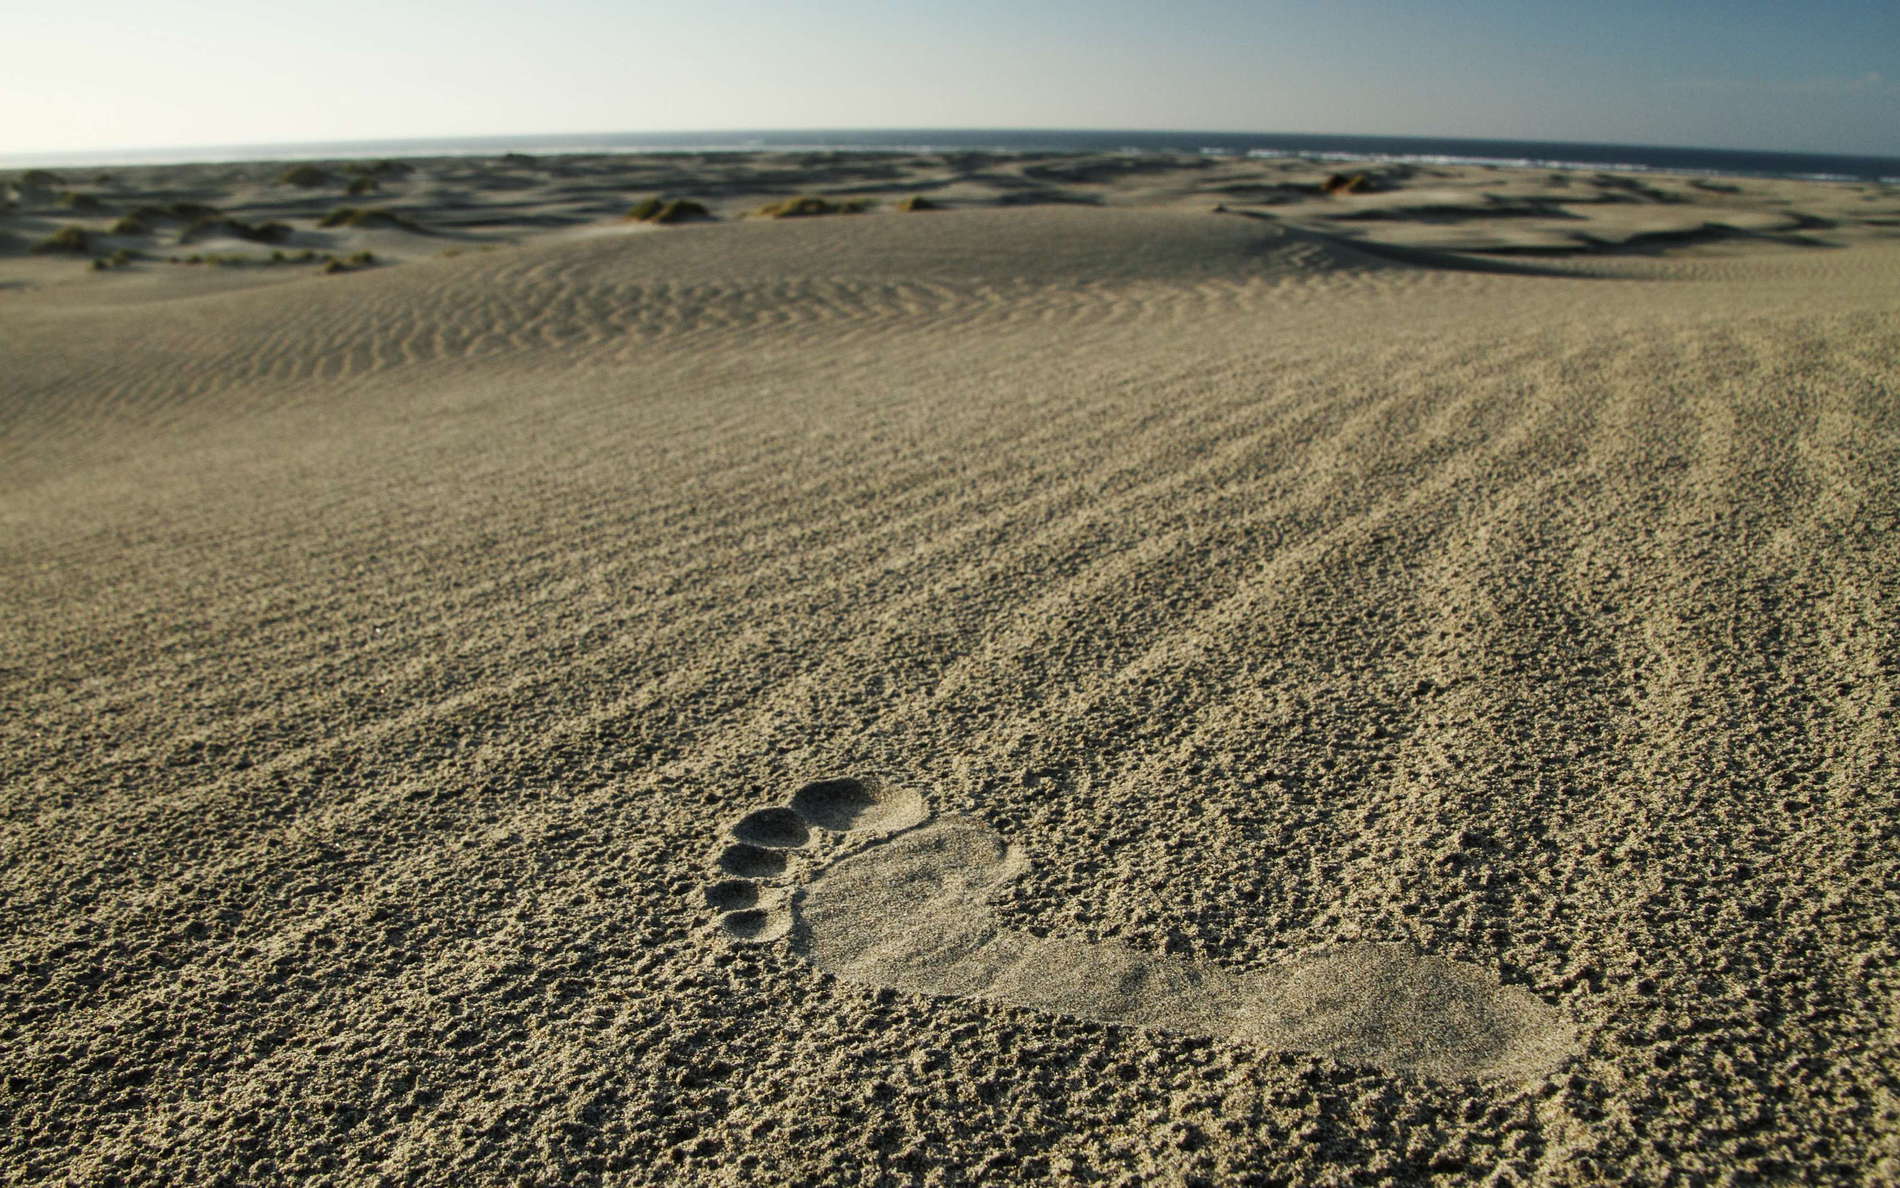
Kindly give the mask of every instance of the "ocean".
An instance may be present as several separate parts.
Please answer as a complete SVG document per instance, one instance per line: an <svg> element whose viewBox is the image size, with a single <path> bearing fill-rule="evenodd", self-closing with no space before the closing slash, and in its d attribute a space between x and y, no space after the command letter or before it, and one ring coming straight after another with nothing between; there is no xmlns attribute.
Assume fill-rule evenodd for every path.
<svg viewBox="0 0 1900 1188"><path fill-rule="evenodd" d="M788 151L934 151L1192 153L1220 155L1588 169L1900 184L1900 158L1724 149L1509 140L1241 132L945 129L830 130L604 133L222 145L72 153L0 154L0 167L88 167L201 162L464 156L768 150Z"/></svg>

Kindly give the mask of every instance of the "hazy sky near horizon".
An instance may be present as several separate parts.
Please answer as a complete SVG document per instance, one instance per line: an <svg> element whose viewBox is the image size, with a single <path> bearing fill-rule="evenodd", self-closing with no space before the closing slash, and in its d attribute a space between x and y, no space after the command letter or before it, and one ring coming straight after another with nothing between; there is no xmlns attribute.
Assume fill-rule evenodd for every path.
<svg viewBox="0 0 1900 1188"><path fill-rule="evenodd" d="M968 0L948 5L871 3L867 0L698 0L664 5L607 0L451 0L438 6L346 0L288 6L219 0L94 0L22 11L0 56L0 154L303 141L581 132L888 127L1106 128L1466 136L1900 155L1900 4L1892 0L1674 0L1565 0L1338 0L1328 3L1118 0Z"/></svg>

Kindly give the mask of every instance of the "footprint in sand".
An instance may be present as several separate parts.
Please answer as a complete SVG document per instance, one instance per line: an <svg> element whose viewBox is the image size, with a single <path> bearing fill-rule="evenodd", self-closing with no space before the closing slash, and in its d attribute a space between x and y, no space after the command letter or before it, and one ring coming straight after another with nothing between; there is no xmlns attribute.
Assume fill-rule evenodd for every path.
<svg viewBox="0 0 1900 1188"><path fill-rule="evenodd" d="M784 806L763 808L738 821L714 862L721 875L705 891L722 929L735 941L758 943L787 938L794 951L841 979L928 995L977 998L1102 1022L1154 1028L1277 1049L1320 1053L1344 1062L1448 1078L1537 1076L1553 1067L1574 1048L1573 1033L1555 1009L1520 987L1502 985L1486 970L1392 944L1346 944L1266 970L1241 970L1172 956L1022 934L1002 928L986 906L990 895L1027 865L1019 851L981 821L966 817L932 817L918 794L870 780L838 779L807 784ZM791 884L792 866L838 841L872 840Z"/></svg>

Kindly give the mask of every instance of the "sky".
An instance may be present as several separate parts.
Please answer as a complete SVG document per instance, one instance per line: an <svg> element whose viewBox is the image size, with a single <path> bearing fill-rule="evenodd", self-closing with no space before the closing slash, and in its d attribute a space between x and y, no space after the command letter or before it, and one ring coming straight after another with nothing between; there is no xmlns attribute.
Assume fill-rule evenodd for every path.
<svg viewBox="0 0 1900 1188"><path fill-rule="evenodd" d="M1900 3L1895 0L1590 0L1309 0L960 0L951 4L857 0L538 0L259 4L254 0L91 0L22 8L0 50L0 154L306 141L560 133L828 128L1074 128L1378 134L1631 143L1900 156Z"/></svg>

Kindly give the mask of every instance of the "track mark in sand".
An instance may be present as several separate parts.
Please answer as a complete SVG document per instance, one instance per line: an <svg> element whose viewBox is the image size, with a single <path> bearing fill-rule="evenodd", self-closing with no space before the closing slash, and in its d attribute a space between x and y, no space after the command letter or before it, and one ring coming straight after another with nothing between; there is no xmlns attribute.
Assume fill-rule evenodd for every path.
<svg viewBox="0 0 1900 1188"><path fill-rule="evenodd" d="M788 937L794 951L843 980L937 996L972 997L1108 1023L1154 1028L1277 1049L1315 1052L1349 1063L1447 1078L1530 1078L1549 1070L1574 1049L1573 1033L1556 1009L1520 987L1501 985L1487 970L1391 944L1346 944L1264 970L1244 971L1189 959L1012 932L998 924L986 903L992 893L1027 867L1021 852L985 824L968 816L931 817L918 794L870 780L839 779L807 784L786 805L757 811L738 821L715 864L725 876L705 888L722 930L735 941L757 943ZM870 844L826 863L790 887L788 855L821 854L864 838Z"/></svg>
<svg viewBox="0 0 1900 1188"><path fill-rule="evenodd" d="M816 782L804 786L792 798L789 812L824 829L837 832L869 831L876 833L887 833L921 823L927 815L922 797L903 789L890 789L877 782L852 779L839 779Z"/></svg>

